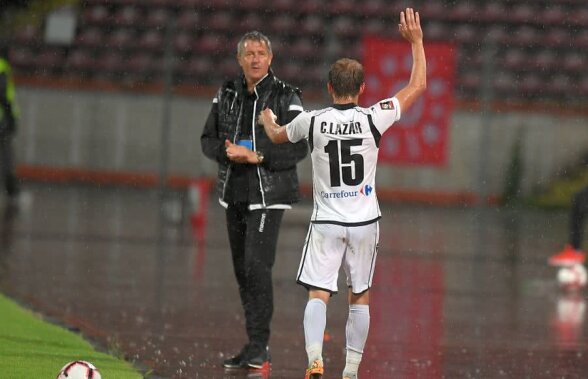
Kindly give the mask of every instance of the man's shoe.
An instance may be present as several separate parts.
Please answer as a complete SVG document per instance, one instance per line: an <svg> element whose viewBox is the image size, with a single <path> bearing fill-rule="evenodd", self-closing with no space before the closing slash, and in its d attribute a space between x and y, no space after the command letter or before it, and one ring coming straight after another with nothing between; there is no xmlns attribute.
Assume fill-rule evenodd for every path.
<svg viewBox="0 0 588 379"><path fill-rule="evenodd" d="M323 362L318 360L315 360L311 365L310 367L306 369L305 379L322 379L324 371Z"/></svg>
<svg viewBox="0 0 588 379"><path fill-rule="evenodd" d="M567 244L563 250L553 255L549 259L549 264L553 266L572 266L576 264L583 264L585 261L585 253L581 251L574 249L571 245Z"/></svg>
<svg viewBox="0 0 588 379"><path fill-rule="evenodd" d="M262 370L269 370L271 363L271 358L268 347L261 349L257 349L253 348L246 360L246 365L249 369Z"/></svg>
<svg viewBox="0 0 588 379"><path fill-rule="evenodd" d="M242 368L246 368L247 366L247 356L249 349L249 345L245 345L247 346L244 346L240 353L234 356L223 361L223 367L233 369Z"/></svg>

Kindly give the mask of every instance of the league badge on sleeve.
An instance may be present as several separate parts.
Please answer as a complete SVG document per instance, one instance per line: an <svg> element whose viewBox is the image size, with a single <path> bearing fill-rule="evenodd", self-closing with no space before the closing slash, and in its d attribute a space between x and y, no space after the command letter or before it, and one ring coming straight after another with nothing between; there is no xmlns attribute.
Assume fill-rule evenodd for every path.
<svg viewBox="0 0 588 379"><path fill-rule="evenodd" d="M384 101L379 103L382 110L395 110L394 105L392 100L387 100L389 101Z"/></svg>

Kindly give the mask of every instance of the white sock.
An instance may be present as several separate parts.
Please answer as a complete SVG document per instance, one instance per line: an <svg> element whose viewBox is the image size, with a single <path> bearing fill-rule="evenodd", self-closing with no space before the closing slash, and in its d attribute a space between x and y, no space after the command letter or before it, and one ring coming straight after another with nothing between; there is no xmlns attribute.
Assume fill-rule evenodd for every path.
<svg viewBox="0 0 588 379"><path fill-rule="evenodd" d="M349 314L346 326L346 341L347 339L346 349L347 353L346 358L346 365L343 372L345 376L352 378L357 378L358 368L362 358L363 351L368 335L370 319L369 309L369 305L351 304L349 307Z"/></svg>
<svg viewBox="0 0 588 379"><path fill-rule="evenodd" d="M322 300L314 298L308 301L304 314L304 319L305 345L309 363L309 367L316 360L320 360L322 363L322 352L324 333L326 325L326 305Z"/></svg>

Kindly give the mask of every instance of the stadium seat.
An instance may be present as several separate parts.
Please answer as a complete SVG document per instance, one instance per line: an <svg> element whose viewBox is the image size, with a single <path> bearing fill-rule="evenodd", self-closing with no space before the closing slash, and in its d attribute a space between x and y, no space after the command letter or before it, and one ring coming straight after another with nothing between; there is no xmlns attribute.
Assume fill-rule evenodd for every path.
<svg viewBox="0 0 588 379"><path fill-rule="evenodd" d="M586 70L588 64L588 60L585 53L581 53L578 51L570 51L564 56L563 61L563 67L566 71L571 72L580 72Z"/></svg>
<svg viewBox="0 0 588 379"><path fill-rule="evenodd" d="M272 7L275 12L282 14L280 13L285 13L294 14L298 12L298 7L299 5L297 0L274 0L273 3Z"/></svg>
<svg viewBox="0 0 588 379"><path fill-rule="evenodd" d="M551 24L560 25L566 21L570 16L566 10L560 5L550 4L550 6L543 10L541 17L541 21L547 25Z"/></svg>
<svg viewBox="0 0 588 379"><path fill-rule="evenodd" d="M279 14L269 20L269 25L269 29L268 29L271 34L291 34L297 31L299 25L295 19L291 16L287 14Z"/></svg>
<svg viewBox="0 0 588 379"><path fill-rule="evenodd" d="M164 35L165 31L160 31L156 29L150 29L145 32L140 36L137 44L140 49L151 51L164 51Z"/></svg>
<svg viewBox="0 0 588 379"><path fill-rule="evenodd" d="M514 5L512 9L504 15L511 21L518 23L527 23L532 21L537 18L538 11L531 5L527 3L520 3Z"/></svg>
<svg viewBox="0 0 588 379"><path fill-rule="evenodd" d="M66 59L66 63L65 66L67 70L65 71L68 76L88 76L93 73L96 67L94 57L92 53L84 49L78 49L70 52Z"/></svg>
<svg viewBox="0 0 588 379"><path fill-rule="evenodd" d="M9 54L10 60L14 67L15 72L20 73L27 73L35 66L36 60L35 54L33 52L29 47L23 46L14 46L10 49Z"/></svg>
<svg viewBox="0 0 588 379"><path fill-rule="evenodd" d="M510 70L515 70L527 67L528 63L527 57L522 49L517 48L513 48L506 51L502 60L502 66Z"/></svg>
<svg viewBox="0 0 588 379"><path fill-rule="evenodd" d="M537 29L534 27L528 25L524 25L515 28L513 32L508 34L508 38L507 43L515 44L521 46L528 46L537 44L541 40Z"/></svg>
<svg viewBox="0 0 588 379"><path fill-rule="evenodd" d="M113 21L115 25L120 26L135 27L140 24L139 21L141 20L142 16L141 12L139 11L137 7L131 6L126 6L119 9L113 16Z"/></svg>
<svg viewBox="0 0 588 379"><path fill-rule="evenodd" d="M453 31L454 36L453 40L459 43L463 44L475 42L479 42L479 34L476 28L470 24L459 24Z"/></svg>
<svg viewBox="0 0 588 379"><path fill-rule="evenodd" d="M149 10L145 20L145 25L150 28L160 29L161 30L166 28L171 17L171 14L169 10L164 8L156 8Z"/></svg>
<svg viewBox="0 0 588 379"><path fill-rule="evenodd" d="M300 0L296 3L298 4L298 8L301 13L308 14L322 14L324 10L325 6L323 0Z"/></svg>
<svg viewBox="0 0 588 379"><path fill-rule="evenodd" d="M558 57L555 52L549 49L543 49L537 53L533 60L533 64L540 72L552 70L559 65L559 61Z"/></svg>
<svg viewBox="0 0 588 379"><path fill-rule="evenodd" d="M104 79L113 78L118 74L124 71L125 68L124 61L122 54L112 50L106 51L96 59L97 76Z"/></svg>
<svg viewBox="0 0 588 379"><path fill-rule="evenodd" d="M135 33L130 30L126 28L119 28L121 29L114 30L108 39L108 47L113 48L120 50L127 50L135 46Z"/></svg>
<svg viewBox="0 0 588 379"><path fill-rule="evenodd" d="M84 9L81 15L81 20L83 25L93 25L91 24L99 25L103 25L109 22L110 15L108 10L106 6L101 4L98 4Z"/></svg>
<svg viewBox="0 0 588 379"><path fill-rule="evenodd" d="M588 49L588 29L585 29L585 30L578 32L575 36L573 40L573 44L576 48L587 49Z"/></svg>
<svg viewBox="0 0 588 379"><path fill-rule="evenodd" d="M428 39L435 41L446 41L451 39L451 34L449 28L443 22L435 21L431 21L423 26L424 32Z"/></svg>
<svg viewBox="0 0 588 379"><path fill-rule="evenodd" d="M227 40L223 35L214 33L206 33L199 38L196 43L192 45L195 51L201 53L216 55L220 55L228 51ZM230 51L233 52L232 46Z"/></svg>
<svg viewBox="0 0 588 379"><path fill-rule="evenodd" d="M538 74L532 73L528 73L523 75L521 79L519 84L522 91L522 96L529 98L534 98L539 96L541 91L545 90L544 82Z"/></svg>
<svg viewBox="0 0 588 379"><path fill-rule="evenodd" d="M176 26L178 30L188 31L192 32L200 28L200 13L196 11L192 10L182 10L177 18L177 22Z"/></svg>
<svg viewBox="0 0 588 379"><path fill-rule="evenodd" d="M93 47L94 48L103 47L105 38L103 32L101 28L94 26L92 26L82 30L74 39L74 44L77 46Z"/></svg>
<svg viewBox="0 0 588 379"><path fill-rule="evenodd" d="M43 48L38 54L35 61L36 70L36 74L44 76L50 76L54 74L58 74L62 69L64 65L65 61L65 54L63 50L58 48Z"/></svg>
<svg viewBox="0 0 588 379"><path fill-rule="evenodd" d="M332 30L334 34L338 37L343 38L348 37L352 37L357 35L357 23L349 16L336 16L332 22Z"/></svg>
<svg viewBox="0 0 588 379"><path fill-rule="evenodd" d="M571 78L567 75L563 73L558 73L552 77L549 81L548 85L546 87L551 94L558 96L564 96L571 95L573 91L572 90L574 84Z"/></svg>
<svg viewBox="0 0 588 379"><path fill-rule="evenodd" d="M231 31L235 25L234 18L231 12L225 11L221 11L210 14L208 18L202 18L203 25L205 30L209 30L221 33L225 33Z"/></svg>
<svg viewBox="0 0 588 379"><path fill-rule="evenodd" d="M508 12L506 7L503 3L496 1L490 1L485 3L482 9L479 13L480 18L487 22L496 22L503 21L507 16Z"/></svg>
<svg viewBox="0 0 588 379"><path fill-rule="evenodd" d="M354 13L355 7L352 1L344 0L331 0L328 5L326 11L333 15L338 16L351 15Z"/></svg>
<svg viewBox="0 0 588 379"><path fill-rule="evenodd" d="M572 37L567 29L561 28L553 28L548 31L544 36L542 40L546 45L555 47L560 46L567 44L572 41Z"/></svg>
<svg viewBox="0 0 588 379"><path fill-rule="evenodd" d="M588 8L584 7L579 7L578 9L574 9L574 10L570 12L569 22L570 22L580 27L582 27L588 25Z"/></svg>
<svg viewBox="0 0 588 379"><path fill-rule="evenodd" d="M29 45L37 44L41 42L41 38L40 33L38 27L31 25L26 25L20 28L15 32L14 36L14 40L17 44L26 46Z"/></svg>
<svg viewBox="0 0 588 379"><path fill-rule="evenodd" d="M450 12L449 14L452 19L466 22L468 21L472 21L473 17L477 12L476 8L475 3L468 0L459 2L455 7L449 8Z"/></svg>
<svg viewBox="0 0 588 379"><path fill-rule="evenodd" d="M438 20L442 18L446 17L446 13L447 9L441 2L435 1L428 1L423 4L420 11L422 14L424 19L433 20Z"/></svg>
<svg viewBox="0 0 588 379"><path fill-rule="evenodd" d="M250 31L257 30L261 30L265 25L265 23L261 17L257 12L252 12L245 14L237 24L237 29L240 33L244 33Z"/></svg>
<svg viewBox="0 0 588 379"><path fill-rule="evenodd" d="M325 31L325 20L319 15L311 14L304 17L300 26L300 31L301 35L311 36L309 37L323 36Z"/></svg>

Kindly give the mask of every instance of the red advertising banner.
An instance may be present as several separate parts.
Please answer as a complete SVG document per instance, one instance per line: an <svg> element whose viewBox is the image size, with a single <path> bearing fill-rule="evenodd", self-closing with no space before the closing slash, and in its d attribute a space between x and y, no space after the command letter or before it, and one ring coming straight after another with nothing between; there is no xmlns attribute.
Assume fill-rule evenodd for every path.
<svg viewBox="0 0 588 379"><path fill-rule="evenodd" d="M379 162L391 164L443 166L447 161L448 127L452 115L454 99L455 55L454 45L448 44L426 42L425 47L427 62L427 92L406 112L402 110L401 120L386 132L381 138L379 157ZM365 36L363 43L364 53L363 62L365 73L366 90L360 99L363 106L371 106L380 100L393 96L409 81L412 64L411 45L405 41L393 40L369 36Z"/></svg>

